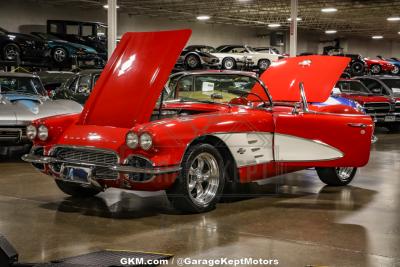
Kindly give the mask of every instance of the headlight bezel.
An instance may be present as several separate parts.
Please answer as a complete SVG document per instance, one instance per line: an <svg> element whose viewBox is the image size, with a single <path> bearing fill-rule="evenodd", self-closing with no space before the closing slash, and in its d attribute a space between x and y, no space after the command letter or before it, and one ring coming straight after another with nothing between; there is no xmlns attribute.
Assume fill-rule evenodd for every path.
<svg viewBox="0 0 400 267"><path fill-rule="evenodd" d="M128 132L126 135L125 140L125 144L131 149L136 149L139 145L139 137L137 133L133 132ZM133 144L135 145L129 145L128 142L128 138L131 138L131 140L136 140L136 145L134 141Z"/></svg>
<svg viewBox="0 0 400 267"><path fill-rule="evenodd" d="M33 140L37 137L38 131L38 130L36 126L31 124L26 127L26 135L28 139ZM30 132L31 130L33 134L31 135L29 134Z"/></svg>
<svg viewBox="0 0 400 267"><path fill-rule="evenodd" d="M47 126L43 124L42 124L37 127L37 138L42 141L46 141L47 140L49 135L49 131Z"/></svg>
<svg viewBox="0 0 400 267"><path fill-rule="evenodd" d="M142 149L148 151L146 150L150 150L153 146L153 137L150 133L144 132L146 133L142 133L139 138L139 144Z"/></svg>

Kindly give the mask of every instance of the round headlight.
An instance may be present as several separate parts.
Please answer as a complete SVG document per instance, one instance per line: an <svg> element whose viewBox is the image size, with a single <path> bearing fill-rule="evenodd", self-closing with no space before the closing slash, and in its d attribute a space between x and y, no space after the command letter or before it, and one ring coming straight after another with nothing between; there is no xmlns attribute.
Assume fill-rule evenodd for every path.
<svg viewBox="0 0 400 267"><path fill-rule="evenodd" d="M152 144L152 138L150 134L146 133L145 133L140 136L140 144L141 148L145 150L149 150L151 148Z"/></svg>
<svg viewBox="0 0 400 267"><path fill-rule="evenodd" d="M28 127L27 125L26 133L27 137L31 140L35 139L37 135L37 130L35 126L31 125L29 125Z"/></svg>
<svg viewBox="0 0 400 267"><path fill-rule="evenodd" d="M37 134L39 139L43 141L45 141L48 137L48 128L44 125L40 125L38 128L38 134Z"/></svg>
<svg viewBox="0 0 400 267"><path fill-rule="evenodd" d="M139 142L139 138L137 134L132 132L129 132L126 136L126 144L129 148L133 149L137 148Z"/></svg>

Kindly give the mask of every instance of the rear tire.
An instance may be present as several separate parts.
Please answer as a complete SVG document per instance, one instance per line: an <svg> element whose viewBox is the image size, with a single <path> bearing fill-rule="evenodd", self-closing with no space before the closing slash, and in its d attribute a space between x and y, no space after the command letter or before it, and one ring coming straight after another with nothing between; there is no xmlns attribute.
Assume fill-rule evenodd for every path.
<svg viewBox="0 0 400 267"><path fill-rule="evenodd" d="M372 74L380 74L382 71L382 67L380 65L374 64L376 65L372 65L370 70Z"/></svg>
<svg viewBox="0 0 400 267"><path fill-rule="evenodd" d="M317 173L321 181L330 186L344 186L350 183L353 179L357 171L357 168L353 167L342 167L338 168L334 167L331 167L327 168L316 168Z"/></svg>
<svg viewBox="0 0 400 267"><path fill-rule="evenodd" d="M168 199L177 210L190 213L202 213L214 209L219 200L224 188L225 179L223 159L217 149L208 144L199 144L188 148L182 160L182 169L173 186L166 191Z"/></svg>
<svg viewBox="0 0 400 267"><path fill-rule="evenodd" d="M232 58L225 58L222 62L222 68L226 70L229 70L236 69L237 65L236 67L236 61Z"/></svg>
<svg viewBox="0 0 400 267"><path fill-rule="evenodd" d="M68 60L68 54L67 50L62 47L56 47L52 52L52 58L55 64L61 65L65 64Z"/></svg>
<svg viewBox="0 0 400 267"><path fill-rule="evenodd" d="M360 62L353 62L355 63L351 64L350 69L353 76L357 76L362 75L364 74L365 70L364 64Z"/></svg>
<svg viewBox="0 0 400 267"><path fill-rule="evenodd" d="M55 181L59 189L66 194L75 197L85 198L92 197L96 195L101 192L101 190L96 188L90 187L84 187L78 184L77 184L56 179Z"/></svg>
<svg viewBox="0 0 400 267"><path fill-rule="evenodd" d="M191 54L186 57L184 61L185 63L185 67L190 70L201 68L201 63L200 58L196 55Z"/></svg>

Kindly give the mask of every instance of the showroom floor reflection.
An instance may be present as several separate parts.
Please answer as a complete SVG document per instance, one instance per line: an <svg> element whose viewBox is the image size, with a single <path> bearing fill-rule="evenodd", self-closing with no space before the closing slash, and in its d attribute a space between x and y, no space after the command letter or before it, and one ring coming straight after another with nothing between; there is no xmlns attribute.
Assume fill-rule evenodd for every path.
<svg viewBox="0 0 400 267"><path fill-rule="evenodd" d="M173 254L177 257L213 258L222 256L239 257L257 257L278 259L282 266L326 265L331 266L400 266L400 185L400 149L399 144L400 134L379 134L379 142L373 147L370 164L359 172L351 186L340 188L332 188L323 186L312 169L280 177L243 187L239 196L227 199L215 210L206 214L184 215L173 210L163 192L150 193L110 190L93 199L73 199L62 194L48 177L37 172L27 164L17 160L0 162L0 230L17 248L23 261L39 261L71 256L104 248L164 252Z"/></svg>

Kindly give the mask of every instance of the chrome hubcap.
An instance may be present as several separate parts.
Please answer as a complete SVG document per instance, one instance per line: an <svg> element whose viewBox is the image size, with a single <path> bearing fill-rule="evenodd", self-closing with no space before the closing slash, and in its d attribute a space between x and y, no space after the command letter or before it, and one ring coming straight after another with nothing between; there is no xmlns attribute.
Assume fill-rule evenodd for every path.
<svg viewBox="0 0 400 267"><path fill-rule="evenodd" d="M380 67L376 65L372 67L371 70L373 73L379 73L380 71Z"/></svg>
<svg viewBox="0 0 400 267"><path fill-rule="evenodd" d="M190 56L187 61L187 62L189 66L189 67L194 68L197 66L198 62L197 63L197 58L193 57L195 56Z"/></svg>
<svg viewBox="0 0 400 267"><path fill-rule="evenodd" d="M397 74L398 74L400 69L398 68L400 67L395 66L393 70L392 69L392 73Z"/></svg>
<svg viewBox="0 0 400 267"><path fill-rule="evenodd" d="M200 154L193 160L189 170L188 177L188 189L190 197L194 203L200 206L207 206L216 196L219 185L219 178L220 172L218 163L214 156L206 152Z"/></svg>
<svg viewBox="0 0 400 267"><path fill-rule="evenodd" d="M264 69L263 70L268 68L269 65L267 61L263 61L261 62L260 63L260 67L259 65L260 69Z"/></svg>
<svg viewBox="0 0 400 267"><path fill-rule="evenodd" d="M336 172L338 176L341 181L346 181L350 178L352 173L353 173L354 169L353 167L338 167L340 168L336 168Z"/></svg>
<svg viewBox="0 0 400 267"><path fill-rule="evenodd" d="M14 48L16 47L10 46L8 47L7 47L5 52L6 56L7 59L9 60L13 60L17 57L18 53L18 51Z"/></svg>
<svg viewBox="0 0 400 267"><path fill-rule="evenodd" d="M63 62L66 57L66 54L64 50L62 49L56 49L54 52L54 59L58 62Z"/></svg>
<svg viewBox="0 0 400 267"><path fill-rule="evenodd" d="M234 65L235 64L231 61L233 60L226 60L224 65L226 69L232 69Z"/></svg>

